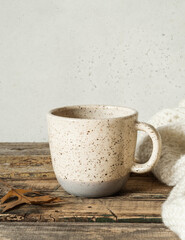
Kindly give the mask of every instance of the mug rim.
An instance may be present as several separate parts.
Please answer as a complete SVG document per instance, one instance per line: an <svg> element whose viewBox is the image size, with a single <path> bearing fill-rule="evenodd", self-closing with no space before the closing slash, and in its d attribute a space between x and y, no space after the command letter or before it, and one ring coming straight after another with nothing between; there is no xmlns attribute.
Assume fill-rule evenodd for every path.
<svg viewBox="0 0 185 240"><path fill-rule="evenodd" d="M51 109L47 114L48 117L51 117L64 120L79 121L102 121L109 120L122 119L126 119L131 118L134 116L138 117L138 113L135 109L128 107L114 105L94 104L88 104L86 105L73 105L65 106L57 108ZM59 110L63 109L88 108L104 108L102 107L111 108L119 108L123 110L129 110L133 112L124 116L114 117L96 118L80 118L68 117L55 115L54 112Z"/></svg>

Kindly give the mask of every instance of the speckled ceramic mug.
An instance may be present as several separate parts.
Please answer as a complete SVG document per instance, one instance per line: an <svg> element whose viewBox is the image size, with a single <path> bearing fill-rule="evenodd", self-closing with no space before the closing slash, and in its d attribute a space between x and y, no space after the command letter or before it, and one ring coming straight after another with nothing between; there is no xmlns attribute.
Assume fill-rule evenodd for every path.
<svg viewBox="0 0 185 240"><path fill-rule="evenodd" d="M47 116L49 133L49 141L53 167L58 181L65 190L69 193L76 196L93 197L99 197L111 195L119 191L127 180L129 176L130 172L139 173L144 173L148 171L152 168L159 158L161 150L161 139L159 134L153 126L145 123L137 122L138 112L132 109L123 107L98 105L87 105L83 106L69 106L55 109L50 111ZM143 164L135 162L135 153L137 134L137 130L145 131L151 137L153 144L153 151L149 160Z"/></svg>

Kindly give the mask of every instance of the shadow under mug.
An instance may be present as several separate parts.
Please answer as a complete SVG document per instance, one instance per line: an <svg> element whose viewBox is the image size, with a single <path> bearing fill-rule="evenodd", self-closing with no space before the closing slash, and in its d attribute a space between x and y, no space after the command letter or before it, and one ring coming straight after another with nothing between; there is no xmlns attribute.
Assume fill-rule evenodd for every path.
<svg viewBox="0 0 185 240"><path fill-rule="evenodd" d="M130 172L139 173L144 173L150 171L159 158L161 151L161 139L157 130L151 125L137 121L138 112L130 108L114 106L94 105L83 105L81 106L70 106L54 109L49 112L47 116L48 123L49 141L52 163L57 180L66 191L71 194L76 196L91 197L99 197L112 195L120 190L128 179ZM150 159L145 163L139 163L135 159L135 152L137 136L137 130L145 131L151 137L153 144L153 150Z"/></svg>

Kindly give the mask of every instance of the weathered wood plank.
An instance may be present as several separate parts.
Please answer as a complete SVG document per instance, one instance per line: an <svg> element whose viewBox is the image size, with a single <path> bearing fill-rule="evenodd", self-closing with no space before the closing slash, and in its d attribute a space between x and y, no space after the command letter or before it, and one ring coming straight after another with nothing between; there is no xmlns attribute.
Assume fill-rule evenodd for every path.
<svg viewBox="0 0 185 240"><path fill-rule="evenodd" d="M0 142L0 155L14 155L12 156L19 155L49 155L50 153L49 148L49 144L47 143L27 143L23 142L15 143Z"/></svg>
<svg viewBox="0 0 185 240"><path fill-rule="evenodd" d="M0 155L0 159L1 167L2 171L0 173L0 177L4 179L22 179L45 178L50 179L55 177L52 166L50 156L44 155L29 155L31 156L24 155L26 156L20 155L11 156L7 155Z"/></svg>
<svg viewBox="0 0 185 240"><path fill-rule="evenodd" d="M102 221L106 222L110 221L137 222L161 222L161 217L160 213L161 209L161 205L166 198L171 188L168 187L156 180L154 176L151 174L140 175L132 174L124 189L115 196L98 199L91 199L74 197L66 193L60 186L56 180L52 167L47 143L10 143L0 144L0 178L4 179L11 185L16 188L29 188L58 196L60 196L64 201L63 203L52 206L21 206L5 214L2 214L0 209L0 221L53 221L59 222L66 221ZM0 197L2 197L8 190L3 184L0 184Z"/></svg>
<svg viewBox="0 0 185 240"><path fill-rule="evenodd" d="M179 239L174 233L169 230L162 224L146 224L131 223L133 224L125 223L105 223L99 224L93 223L72 223L68 224L64 223L0 223L0 240L13 240L17 239L22 240L49 240L53 239L58 240L62 239L69 240L94 240L92 239L101 240L131 240L136 239L149 240L177 240Z"/></svg>
<svg viewBox="0 0 185 240"><path fill-rule="evenodd" d="M134 174L129 178L129 179L124 188L117 194L117 198L122 197L133 197L139 198L140 195L148 196L152 198L155 198L166 199L167 196L171 188L163 184L156 180L156 178L152 175L148 176L142 175L138 176ZM48 175L43 177L42 179L41 177L36 175L32 175L32 178L25 176L25 178L14 179L14 178L10 179L6 179L6 183L7 182L11 185L17 188L21 187L26 188L33 188L40 191L53 191L60 186L57 181L54 175L53 178L48 178ZM67 196L62 188L59 188L58 190L61 196ZM6 189L8 188L4 188L4 192L3 189L1 190L0 195L5 193ZM0 173L0 177L1 179L4 173ZM0 188L4 186L0 185Z"/></svg>
<svg viewBox="0 0 185 240"><path fill-rule="evenodd" d="M26 205L10 211L10 212L4 214L0 213L0 221L11 221L13 217L14 221L54 221L58 222L67 221L82 221L86 222L89 221L102 222L100 221L108 222L112 222L116 221L121 222L161 222L160 207L163 201L135 201L111 199L88 199L76 198L72 197L67 199L65 198L63 203L50 206L34 206Z"/></svg>
<svg viewBox="0 0 185 240"><path fill-rule="evenodd" d="M64 201L64 203L58 204L53 207L35 206L26 205L15 209L6 214L0 214L0 221L11 221L13 215L13 219L19 221L37 221L42 218L42 221L49 221L53 219L56 221L117 221L134 222L138 221L143 222L160 222L161 218L160 213L161 209L161 205L166 198L167 194L167 190L165 186L158 182L152 177L145 177L141 178L134 176L129 179L124 190L115 196L98 199L74 197L66 193L60 186L55 179L37 180L38 179L30 180L7 181L7 182L17 188L31 188L42 192L56 195L61 197ZM1 192L0 196L3 196L7 192L7 188L1 184ZM156 184L152 184L154 180Z"/></svg>
<svg viewBox="0 0 185 240"><path fill-rule="evenodd" d="M55 176L52 168L49 147L48 143L0 143L0 161L1 165L0 177L4 179L21 179L46 178L48 179L55 178Z"/></svg>

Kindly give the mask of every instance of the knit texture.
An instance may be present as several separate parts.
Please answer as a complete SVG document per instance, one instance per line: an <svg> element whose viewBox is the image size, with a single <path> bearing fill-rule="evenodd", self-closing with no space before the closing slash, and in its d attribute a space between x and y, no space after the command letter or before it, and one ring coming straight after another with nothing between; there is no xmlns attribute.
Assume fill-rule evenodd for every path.
<svg viewBox="0 0 185 240"><path fill-rule="evenodd" d="M165 109L156 114L150 119L149 123L156 127L161 134L162 142L162 149L161 158L152 170L155 176L162 182L170 186L175 186L171 192L168 198L162 206L162 217L164 224L177 234L182 240L185 240L185 99L181 101L178 107L174 109ZM144 136L140 141L139 146L137 150L137 156L142 163L147 161L151 155L152 149L152 144L150 139L148 136Z"/></svg>

